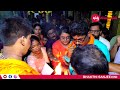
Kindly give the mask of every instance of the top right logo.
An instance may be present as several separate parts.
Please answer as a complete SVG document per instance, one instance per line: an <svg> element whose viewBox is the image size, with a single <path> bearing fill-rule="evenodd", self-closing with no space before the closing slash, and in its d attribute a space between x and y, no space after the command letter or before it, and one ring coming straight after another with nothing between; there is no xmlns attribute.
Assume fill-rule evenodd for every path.
<svg viewBox="0 0 120 90"><path fill-rule="evenodd" d="M108 11L108 15L106 16L99 16L98 14L94 14L91 16L92 22L99 22L101 20L107 20L106 27L107 28L109 29L111 22L111 20L117 20L119 18L116 16L112 16L113 12L114 11Z"/></svg>

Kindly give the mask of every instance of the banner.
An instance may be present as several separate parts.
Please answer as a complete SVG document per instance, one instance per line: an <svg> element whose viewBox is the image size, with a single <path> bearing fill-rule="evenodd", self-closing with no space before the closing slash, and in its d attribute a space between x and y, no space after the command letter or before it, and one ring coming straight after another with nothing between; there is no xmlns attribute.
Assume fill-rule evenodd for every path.
<svg viewBox="0 0 120 90"><path fill-rule="evenodd" d="M115 80L116 79L120 79L120 75L23 75L9 74L1 74L0 77L0 79L82 79L82 80L86 79L84 80L89 79L93 79L91 80L96 79L101 79L106 80L107 79L111 79Z"/></svg>

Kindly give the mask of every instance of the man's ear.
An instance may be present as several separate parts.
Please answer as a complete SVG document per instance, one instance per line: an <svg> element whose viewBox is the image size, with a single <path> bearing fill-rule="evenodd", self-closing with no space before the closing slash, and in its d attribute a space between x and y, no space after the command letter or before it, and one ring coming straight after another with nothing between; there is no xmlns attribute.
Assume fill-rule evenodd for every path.
<svg viewBox="0 0 120 90"><path fill-rule="evenodd" d="M23 36L22 35L20 43L24 46L25 46L25 37Z"/></svg>

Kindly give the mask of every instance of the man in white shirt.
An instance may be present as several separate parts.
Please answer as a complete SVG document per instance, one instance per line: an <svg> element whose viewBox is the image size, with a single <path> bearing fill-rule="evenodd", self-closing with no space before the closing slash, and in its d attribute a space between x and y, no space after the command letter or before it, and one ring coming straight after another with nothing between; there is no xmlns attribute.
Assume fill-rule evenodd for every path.
<svg viewBox="0 0 120 90"><path fill-rule="evenodd" d="M101 38L102 29L103 27L101 26L103 25L98 22L95 22L90 24L90 29L89 33L93 34L93 36L107 46L108 50L110 50L110 42L106 39L102 37Z"/></svg>

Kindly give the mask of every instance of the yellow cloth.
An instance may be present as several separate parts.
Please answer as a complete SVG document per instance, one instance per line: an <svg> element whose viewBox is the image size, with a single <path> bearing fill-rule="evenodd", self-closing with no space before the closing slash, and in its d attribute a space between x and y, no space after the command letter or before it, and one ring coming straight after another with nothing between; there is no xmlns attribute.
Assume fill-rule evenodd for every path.
<svg viewBox="0 0 120 90"><path fill-rule="evenodd" d="M11 58L7 58L9 59L0 59L0 74L13 74L26 75L40 75L40 73L36 71L25 62L23 61Z"/></svg>

